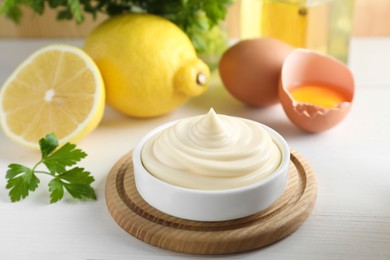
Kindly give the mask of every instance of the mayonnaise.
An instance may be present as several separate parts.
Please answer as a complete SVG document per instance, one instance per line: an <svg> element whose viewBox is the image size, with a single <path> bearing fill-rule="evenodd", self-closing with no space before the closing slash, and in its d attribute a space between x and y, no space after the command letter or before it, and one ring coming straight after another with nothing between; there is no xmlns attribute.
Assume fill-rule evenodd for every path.
<svg viewBox="0 0 390 260"><path fill-rule="evenodd" d="M281 152L268 133L259 123L245 119L223 115L217 115L211 108L208 114L183 119L156 134L147 141L142 149L141 160L147 171L159 179L171 184L187 188L206 190L216 190L236 188L248 185L263 179L273 173L281 162Z"/></svg>

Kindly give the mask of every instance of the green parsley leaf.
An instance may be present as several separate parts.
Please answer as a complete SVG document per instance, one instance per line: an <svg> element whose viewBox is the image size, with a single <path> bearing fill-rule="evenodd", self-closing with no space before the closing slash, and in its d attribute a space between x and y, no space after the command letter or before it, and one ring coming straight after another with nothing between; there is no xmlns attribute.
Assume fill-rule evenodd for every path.
<svg viewBox="0 0 390 260"><path fill-rule="evenodd" d="M96 200L96 196L94 191L92 187L88 185L82 184L68 184L63 182L63 184L65 188L72 197L76 199L82 199L84 198Z"/></svg>
<svg viewBox="0 0 390 260"><path fill-rule="evenodd" d="M57 202L62 199L64 194L64 189L61 180L55 178L51 180L48 185L49 186L50 198L50 203L53 203Z"/></svg>
<svg viewBox="0 0 390 260"><path fill-rule="evenodd" d="M40 150L41 150L42 158L45 158L57 148L59 144L57 139L55 135L53 134L48 134L43 138L39 140Z"/></svg>
<svg viewBox="0 0 390 260"><path fill-rule="evenodd" d="M8 170L6 174L6 178L8 181L6 187L8 189L10 189L9 195L12 202L15 202L25 198L29 195L29 191L33 191L37 188L40 181L39 180L34 173L35 172L31 169L19 164L10 164Z"/></svg>
<svg viewBox="0 0 390 260"><path fill-rule="evenodd" d="M80 149L76 149L76 145L70 143L66 143L66 144L56 151L50 154L43 158L42 157L42 161L50 171L50 172L54 173L52 172L62 173L66 171L66 167L74 165L82 159L86 157L88 155Z"/></svg>
<svg viewBox="0 0 390 260"><path fill-rule="evenodd" d="M90 172L84 171L84 169L82 168L76 167L72 169L67 171L57 177L71 184L77 183L78 184L84 184L88 185L92 183L94 181L94 177L92 176L90 176Z"/></svg>
<svg viewBox="0 0 390 260"><path fill-rule="evenodd" d="M83 17L81 5L79 0L68 0L69 9L74 16L77 22L80 23L84 20L84 15Z"/></svg>
<svg viewBox="0 0 390 260"><path fill-rule="evenodd" d="M89 186L94 180L93 176L90 176L90 173L84 170L83 168L76 167L59 175L54 178L49 184L49 190L51 193L50 195L51 199L50 203L56 202L63 197L64 187L72 197L78 199L88 198L91 199L97 199L94 190Z"/></svg>
<svg viewBox="0 0 390 260"><path fill-rule="evenodd" d="M39 140L42 158L32 169L19 164L10 164L6 175L7 183L6 188L9 189L9 196L12 202L18 201L25 198L33 191L37 188L40 181L35 174L44 174L53 178L48 184L50 195L50 203L55 203L63 198L65 189L74 199L92 199L96 200L96 195L94 190L90 184L94 181L94 177L90 175L90 172L84 170L84 168L76 167L69 169L67 167L72 166L88 155L81 150L76 148L75 144L67 143L57 150L58 145L58 141L54 134L49 134ZM49 171L41 171L36 170L40 164L44 164Z"/></svg>

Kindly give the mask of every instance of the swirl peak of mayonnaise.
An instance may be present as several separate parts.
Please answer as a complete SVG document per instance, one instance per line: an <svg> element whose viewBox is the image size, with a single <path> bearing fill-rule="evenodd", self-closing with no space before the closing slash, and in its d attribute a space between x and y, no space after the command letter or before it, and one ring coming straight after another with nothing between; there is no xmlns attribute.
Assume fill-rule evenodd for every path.
<svg viewBox="0 0 390 260"><path fill-rule="evenodd" d="M146 142L142 150L141 157L142 162L147 171L158 179L174 185L192 189L211 190L216 190L236 188L252 184L272 174L280 165L282 157L280 149L262 125L254 121L236 117L216 114L211 108L207 114L183 119L157 133Z"/></svg>

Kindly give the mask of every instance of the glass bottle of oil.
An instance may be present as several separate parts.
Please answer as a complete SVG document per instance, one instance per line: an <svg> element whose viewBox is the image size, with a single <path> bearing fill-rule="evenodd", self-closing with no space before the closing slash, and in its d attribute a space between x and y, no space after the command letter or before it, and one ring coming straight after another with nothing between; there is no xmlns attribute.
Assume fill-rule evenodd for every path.
<svg viewBox="0 0 390 260"><path fill-rule="evenodd" d="M332 55L344 62L347 62L350 34L352 27L352 23L354 0L241 0L240 7L240 34L241 38L266 37L273 37L284 41L295 47L306 48L315 50Z"/></svg>

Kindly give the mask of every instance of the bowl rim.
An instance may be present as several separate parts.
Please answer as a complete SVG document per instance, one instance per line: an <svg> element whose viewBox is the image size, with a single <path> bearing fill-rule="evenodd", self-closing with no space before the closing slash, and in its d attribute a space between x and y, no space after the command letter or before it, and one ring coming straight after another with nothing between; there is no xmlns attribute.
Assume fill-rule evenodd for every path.
<svg viewBox="0 0 390 260"><path fill-rule="evenodd" d="M282 155L280 164L270 175L254 183L247 185L239 187L227 189L222 189L214 190L210 189L206 190L202 189L194 189L180 186L169 183L162 180L156 177L145 168L142 162L142 150L145 143L152 137L158 133L180 121L181 119L165 123L153 129L145 134L136 144L133 151L132 158L133 163L133 167L141 167L143 173L147 173L148 177L152 179L160 185L162 185L172 189L189 193L203 195L211 194L218 195L240 193L247 192L251 190L257 189L263 186L272 181L280 175L289 167L290 159L290 150L289 146L284 138L278 132L266 125L256 121L248 119L244 119L253 121L260 125L271 135L272 139L279 149Z"/></svg>

